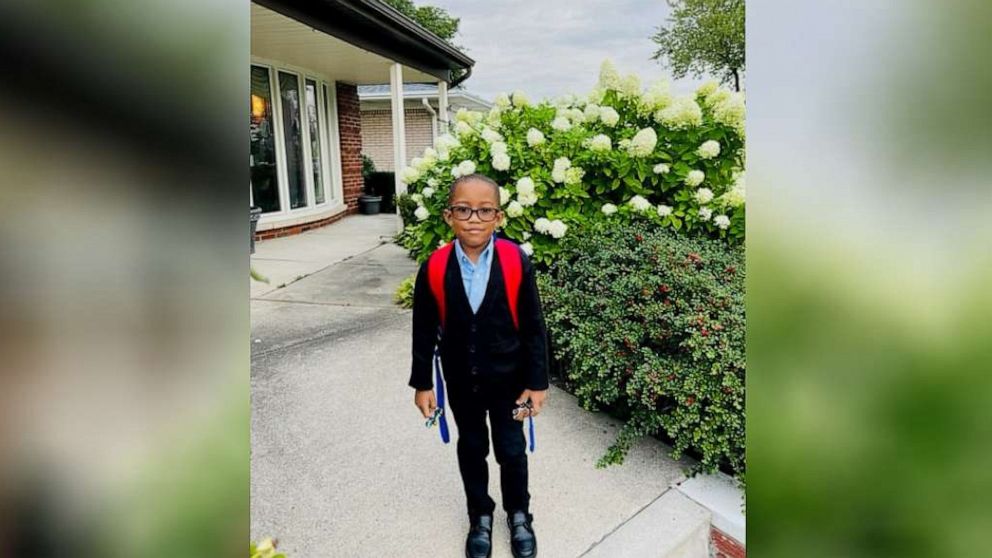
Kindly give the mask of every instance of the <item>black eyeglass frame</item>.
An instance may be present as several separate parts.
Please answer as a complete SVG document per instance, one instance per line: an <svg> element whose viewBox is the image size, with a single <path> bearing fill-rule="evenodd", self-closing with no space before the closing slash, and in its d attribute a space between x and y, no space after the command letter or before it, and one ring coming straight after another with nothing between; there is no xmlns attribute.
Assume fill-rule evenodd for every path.
<svg viewBox="0 0 992 558"><path fill-rule="evenodd" d="M497 207L489 207L473 208L466 206L455 206L453 205L446 208L451 214L454 219L461 221L470 221L473 215L477 215L480 221L485 222L491 222L497 219L498 216L502 209ZM455 213L455 208L460 208L468 211L469 212L467 216L463 218L459 218ZM484 219L481 213L479 213L484 210L490 210L494 211L492 219Z"/></svg>

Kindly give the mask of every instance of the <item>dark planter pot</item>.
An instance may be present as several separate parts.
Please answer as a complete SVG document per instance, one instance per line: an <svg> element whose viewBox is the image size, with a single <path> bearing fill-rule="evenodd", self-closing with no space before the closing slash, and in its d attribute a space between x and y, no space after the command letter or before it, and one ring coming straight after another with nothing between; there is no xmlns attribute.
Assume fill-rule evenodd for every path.
<svg viewBox="0 0 992 558"><path fill-rule="evenodd" d="M382 200L381 196L363 195L358 198L360 213L367 215L374 215L380 213L380 204Z"/></svg>
<svg viewBox="0 0 992 558"><path fill-rule="evenodd" d="M255 237L258 221L262 212L261 207L250 207L250 254L255 254Z"/></svg>
<svg viewBox="0 0 992 558"><path fill-rule="evenodd" d="M366 186L365 190L369 195L378 196L382 198L380 205L380 212L396 212L394 196L395 190L394 173L390 172L374 172L365 177L364 182Z"/></svg>

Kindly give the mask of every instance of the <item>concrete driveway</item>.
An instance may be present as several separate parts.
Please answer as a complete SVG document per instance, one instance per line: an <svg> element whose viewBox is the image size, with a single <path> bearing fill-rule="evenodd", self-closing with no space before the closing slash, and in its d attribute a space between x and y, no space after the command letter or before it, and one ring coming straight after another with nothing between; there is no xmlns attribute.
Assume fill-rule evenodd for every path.
<svg viewBox="0 0 992 558"><path fill-rule="evenodd" d="M278 284L253 287L252 328L251 537L256 540L273 535L289 558L322 557L461 557L468 524L455 452L456 427L451 420L452 443L444 446L435 429L426 429L406 384L409 375L411 313L392 304L392 295L399 282L417 269L403 250L387 241L396 230L396 216L355 216L311 233L259 243L252 266ZM669 487L683 480L687 462L679 463L666 456L667 448L653 439L642 440L631 452L624 465L599 471L593 465L611 442L620 425L608 416L582 410L571 395L552 387L547 408L536 422L536 453L529 454L532 509L541 557L591 556L705 556L703 525L708 533L709 514ZM505 516L499 507L499 474L490 451L491 493L497 502L493 557L510 556Z"/></svg>

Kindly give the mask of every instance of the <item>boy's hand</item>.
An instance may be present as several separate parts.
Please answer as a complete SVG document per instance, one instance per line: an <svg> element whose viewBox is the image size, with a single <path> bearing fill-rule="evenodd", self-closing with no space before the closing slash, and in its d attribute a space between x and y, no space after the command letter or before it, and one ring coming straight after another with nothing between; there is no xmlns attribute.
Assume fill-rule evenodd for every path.
<svg viewBox="0 0 992 558"><path fill-rule="evenodd" d="M517 399L516 404L520 405L529 399L532 405L532 409L518 414L517 419L522 420L528 416L538 416L547 397L547 390L527 390L525 389Z"/></svg>
<svg viewBox="0 0 992 558"><path fill-rule="evenodd" d="M429 418L437 406L435 396L433 390L417 390L415 393L415 405L422 413L425 418Z"/></svg>

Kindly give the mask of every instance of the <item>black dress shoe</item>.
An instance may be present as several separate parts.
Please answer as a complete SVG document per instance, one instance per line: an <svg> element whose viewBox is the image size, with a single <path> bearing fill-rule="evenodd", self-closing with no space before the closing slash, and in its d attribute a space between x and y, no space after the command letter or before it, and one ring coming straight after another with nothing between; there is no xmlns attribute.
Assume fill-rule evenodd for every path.
<svg viewBox="0 0 992 558"><path fill-rule="evenodd" d="M482 515L471 521L471 525L466 542L466 558L490 558L491 554L491 535L493 520L493 515Z"/></svg>
<svg viewBox="0 0 992 558"><path fill-rule="evenodd" d="M507 521L509 527L511 538L511 550L514 558L533 558L537 556L537 545L536 538L531 524L533 519L532 514L522 511L516 511L508 514Z"/></svg>

